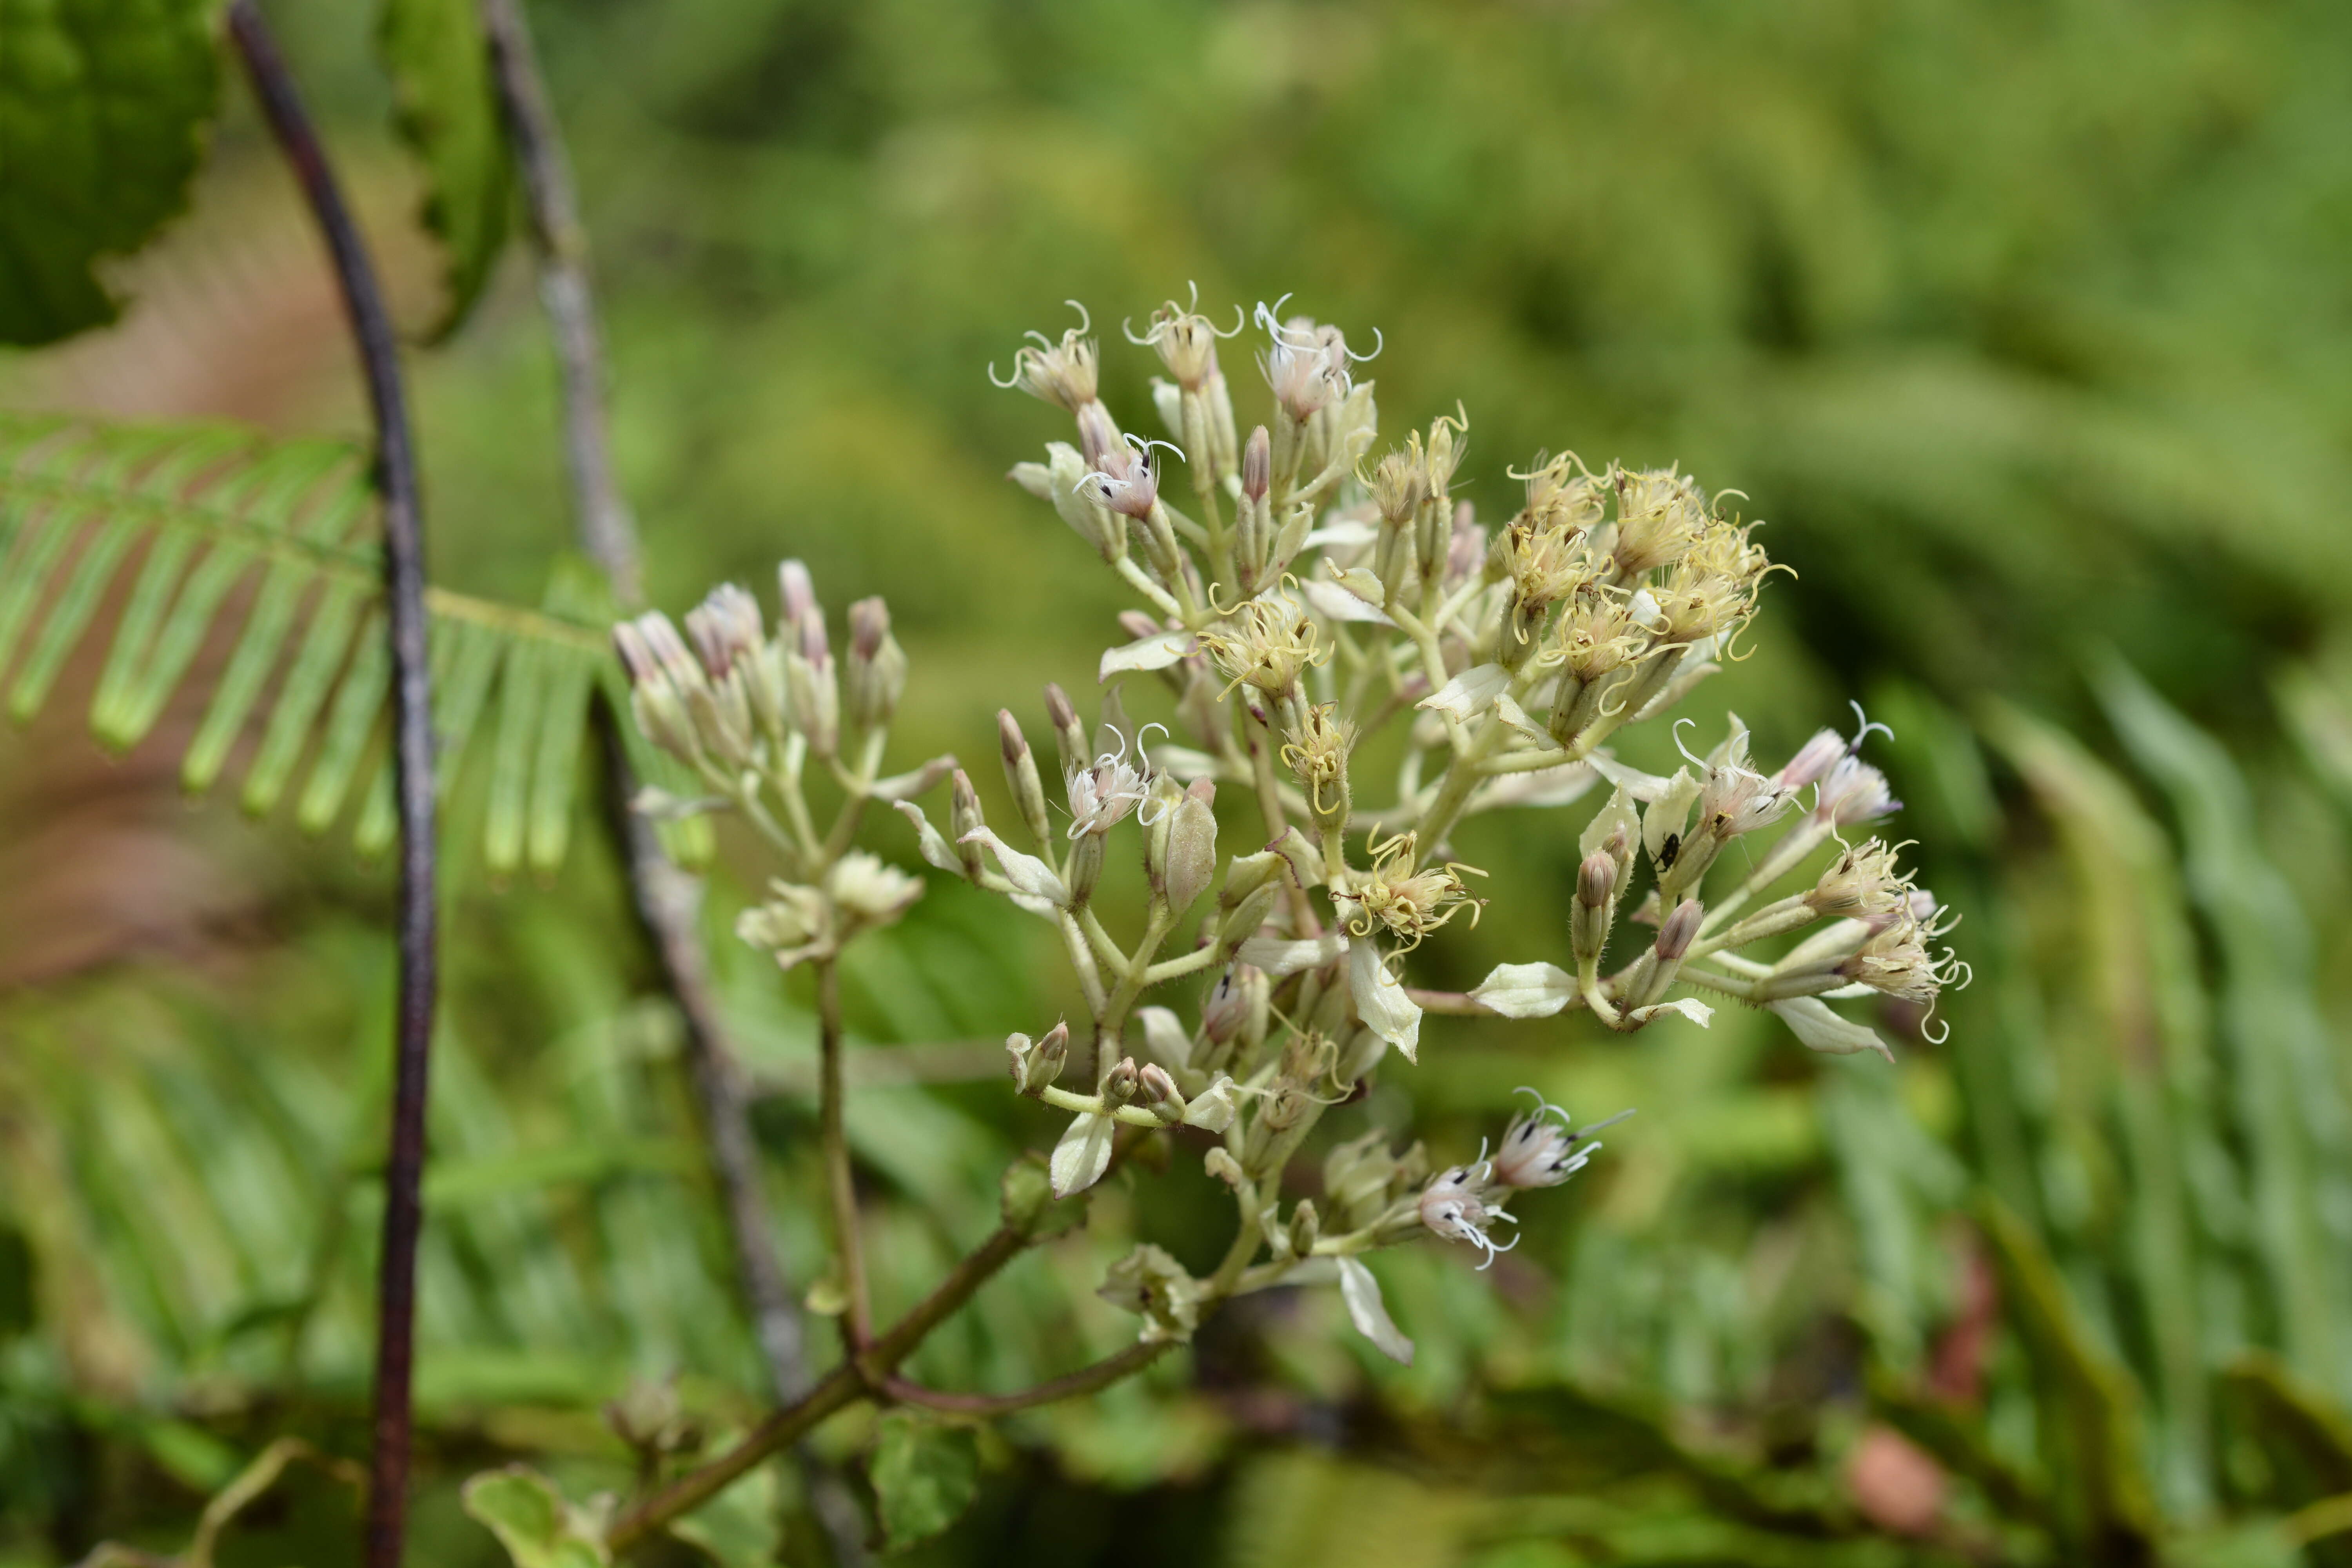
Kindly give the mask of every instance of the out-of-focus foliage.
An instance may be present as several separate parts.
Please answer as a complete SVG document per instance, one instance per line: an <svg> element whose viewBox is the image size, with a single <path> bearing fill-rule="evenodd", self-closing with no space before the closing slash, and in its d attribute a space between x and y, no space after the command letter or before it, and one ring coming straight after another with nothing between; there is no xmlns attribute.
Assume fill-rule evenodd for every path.
<svg viewBox="0 0 2352 1568"><path fill-rule="evenodd" d="M907 745L986 759L996 705L1031 709L1040 671L1081 687L1114 602L1056 521L1000 478L1053 431L1046 413L982 379L1066 295L1136 316L1195 279L1206 302L1279 296L1392 346L1366 370L1406 419L1461 391L1481 511L1514 505L1505 470L1542 447L1685 466L1744 490L1798 581L1770 590L1756 656L1721 679L1766 755L1795 744L1855 688L1897 732L1890 770L1976 976L1937 1046L1890 1016L1900 1063L1810 1058L1740 1011L1626 1047L1570 1024L1429 1029L1444 1071L1386 1076L1374 1111L1437 1148L1467 1147L1520 1083L1587 1114L1641 1108L1490 1276L1427 1247L1375 1265L1417 1363L1386 1363L1311 1295L1249 1301L1141 1384L1003 1423L980 1445L980 1500L912 1562L1419 1563L2352 1563L2352 1307L2347 1026L2352 1015L2352 12L2318 3L1813 4L935 5L920 0L605 0L535 13L586 192L614 346L620 454L665 603L801 554L831 593L887 592L913 660ZM310 861L203 967L100 972L0 1001L0 1563L54 1563L109 1535L177 1550L200 1503L281 1430L359 1451L388 966L373 873ZM458 871L436 1095L420 1399L429 1435L418 1560L495 1563L457 1479L520 1458L582 1495L628 1482L631 1458L597 1415L632 1382L676 1376L697 1445L741 1428L761 1386L696 1152L671 1016L635 952L590 802L555 880L500 891ZM996 1173L1052 1133L1005 1095L983 1040L1051 1021L1036 957L943 884L846 974L866 1086L851 1102L883 1310L908 1300L992 1221ZM532 603L567 530L548 366L525 277L506 271L455 346L417 361L437 574L463 587ZM1024 1258L915 1369L937 1385L1013 1388L1115 1348L1125 1323L1088 1292L1133 1238L1202 1263L1213 1194L1156 1208L1103 1191L1086 1233ZM822 1254L802 1000L726 942L723 906L709 923L762 1090L759 1121L787 1264L809 1281ZM349 1493L298 1470L231 1531L223 1562L332 1561L349 1536ZM1547 942L1564 921L1575 845L1488 831L1461 846ZM327 96L368 105L365 24L288 19ZM1428 944L1456 984L1529 952L1494 921ZM818 1550L779 1471L787 1560ZM873 1434L843 1422L819 1442L845 1456Z"/></svg>
<svg viewBox="0 0 2352 1568"><path fill-rule="evenodd" d="M0 343L46 343L113 319L117 305L95 269L102 260L129 255L183 208L219 89L210 6L202 0L66 0L11 5L0 12L0 173L8 189L0 205Z"/></svg>

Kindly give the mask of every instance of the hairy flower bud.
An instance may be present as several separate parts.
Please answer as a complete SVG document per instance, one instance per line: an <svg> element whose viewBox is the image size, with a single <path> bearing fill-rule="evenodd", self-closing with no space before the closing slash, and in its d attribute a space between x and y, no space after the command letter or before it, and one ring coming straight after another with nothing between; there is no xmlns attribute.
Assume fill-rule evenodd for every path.
<svg viewBox="0 0 2352 1568"><path fill-rule="evenodd" d="M1254 503L1266 500L1271 482L1271 440L1266 426L1260 425L1254 427L1243 451L1241 468L1242 492L1244 497Z"/></svg>
<svg viewBox="0 0 2352 1568"><path fill-rule="evenodd" d="M1138 1099L1164 1123L1172 1125L1185 1119L1186 1103L1171 1075L1163 1068L1154 1062L1138 1069Z"/></svg>
<svg viewBox="0 0 2352 1568"><path fill-rule="evenodd" d="M1680 902L1661 924L1654 944L1655 956L1662 962L1678 962L1685 956L1699 931L1704 913L1703 907L1696 899L1685 899Z"/></svg>
<svg viewBox="0 0 2352 1568"><path fill-rule="evenodd" d="M1121 1058L1105 1072L1097 1091L1106 1101L1113 1106L1123 1105L1136 1099L1141 1086L1141 1071L1130 1056Z"/></svg>
<svg viewBox="0 0 2352 1568"><path fill-rule="evenodd" d="M1066 1064L1068 1032L1066 1022L1058 1022L1053 1030L1034 1045L1026 1035L1014 1033L1007 1037L1007 1048L1011 1075L1020 1093L1034 1094L1057 1080Z"/></svg>
<svg viewBox="0 0 2352 1568"><path fill-rule="evenodd" d="M1570 949L1580 963L1598 959L1604 948L1612 917L1620 874L1619 863L1604 849L1598 849L1586 857L1580 866L1575 899L1570 910Z"/></svg>

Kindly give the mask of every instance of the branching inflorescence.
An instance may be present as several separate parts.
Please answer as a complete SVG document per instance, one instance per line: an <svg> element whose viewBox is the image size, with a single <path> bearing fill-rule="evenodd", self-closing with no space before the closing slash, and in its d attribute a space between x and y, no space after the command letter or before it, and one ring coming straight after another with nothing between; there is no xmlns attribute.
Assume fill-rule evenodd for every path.
<svg viewBox="0 0 2352 1568"><path fill-rule="evenodd" d="M738 810L773 842L784 871L738 931L786 965L816 961L904 910L922 885L850 847L866 802L893 804L929 865L1003 898L1056 930L1089 1018L1007 1041L1016 1090L1070 1117L1049 1162L1052 1194L1063 1199L1098 1181L1125 1141L1186 1127L1238 1206L1233 1246L1206 1279L1147 1247L1116 1268L1104 1294L1140 1313L1145 1343L1181 1341L1223 1299L1276 1283L1336 1278L1355 1324L1391 1355L1411 1356L1360 1256L1430 1234L1496 1255L1509 1198L1574 1174L1598 1145L1548 1104L1511 1124L1494 1154L1434 1172L1419 1146L1395 1154L1377 1131L1337 1146L1324 1163L1322 1200L1283 1205L1283 1173L1326 1112L1353 1099L1391 1050L1415 1063L1424 1008L1528 1020L1580 1008L1618 1032L1712 1016L1699 991L1768 1007L1818 1052L1887 1051L1877 1034L1827 1004L1882 993L1926 1008L1966 971L1930 945L1950 923L1881 839L1852 837L1897 808L1862 742L1824 730L1776 771L1757 763L1737 717L1712 749L1663 777L1619 763L1608 744L1623 729L1664 718L1732 651L1773 568L1754 533L1687 475L1541 457L1523 474L1525 507L1491 530L1451 493L1468 423L1445 416L1377 458L1374 386L1339 329L1259 306L1270 419L1240 439L1216 345L1235 331L1171 300L1139 334L1169 371L1150 390L1170 441L1124 432L1099 396L1097 350L1083 326L1020 348L1006 382L1071 416L1076 438L1012 471L1115 571L1140 604L1100 661L1101 710L1091 731L1058 686L1045 690L1060 800L1017 720L1000 713L1001 757L1019 822L1000 832L952 758L886 778L879 764L906 668L878 599L851 607L849 656L837 665L806 573L782 567L783 618L771 632L748 594L721 587L676 631L658 615L617 628L645 732L694 770L710 795L650 808ZM1485 902L1448 845L1465 816L1500 809L1565 806L1606 790L1583 832L1568 931L1555 953L1500 966L1466 994L1414 991L1402 975L1407 953ZM1117 838L1132 832L1150 892L1140 932L1109 931L1091 898ZM1213 797L1223 785L1253 802L1244 852L1223 851ZM1136 678L1164 685L1171 724L1132 724L1120 689ZM834 777L845 799L829 830L815 828L803 785L814 767ZM943 831L915 801L940 781L952 784ZM1828 850L1830 862L1801 890L1759 902ZM1369 780L1358 760L1379 736L1393 776ZM1177 507L1167 463L1183 465L1190 510ZM845 1278L856 1279L854 1235L842 1235Z"/></svg>

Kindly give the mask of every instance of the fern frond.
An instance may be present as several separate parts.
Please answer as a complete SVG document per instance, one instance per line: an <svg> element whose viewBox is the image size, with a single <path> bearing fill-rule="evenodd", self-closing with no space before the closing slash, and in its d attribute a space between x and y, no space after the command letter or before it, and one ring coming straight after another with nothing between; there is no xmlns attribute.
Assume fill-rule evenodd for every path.
<svg viewBox="0 0 2352 1568"><path fill-rule="evenodd" d="M148 735L196 670L207 640L236 632L182 762L188 789L210 789L256 731L240 792L245 808L262 816L292 794L297 824L316 835L343 817L357 797L355 840L362 853L380 853L394 835L387 709L389 666L382 631L375 507L362 451L346 441L276 439L235 427L122 428L55 416L0 415L0 690L20 722L40 710L115 586L129 575L92 699L89 722L101 743L124 751ZM565 568L537 611L430 589L439 788L445 800L486 728L493 730L482 849L493 871L554 870L566 850L589 705L619 690L604 633L610 612L593 574Z"/></svg>

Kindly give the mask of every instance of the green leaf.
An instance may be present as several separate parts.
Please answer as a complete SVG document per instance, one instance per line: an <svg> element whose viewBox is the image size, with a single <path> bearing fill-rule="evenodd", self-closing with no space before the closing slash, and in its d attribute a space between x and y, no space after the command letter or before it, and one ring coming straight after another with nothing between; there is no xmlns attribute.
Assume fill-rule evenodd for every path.
<svg viewBox="0 0 2352 1568"><path fill-rule="evenodd" d="M467 1514L491 1530L518 1568L604 1568L611 1561L591 1520L565 1500L551 1481L526 1468L518 1466L473 1477L463 1486L462 1501Z"/></svg>
<svg viewBox="0 0 2352 1568"><path fill-rule="evenodd" d="M0 6L0 342L42 344L114 319L118 305L92 269L99 258L131 253L183 207L217 97L218 71L210 0L16 0Z"/></svg>
<svg viewBox="0 0 2352 1568"><path fill-rule="evenodd" d="M757 1468L718 1494L698 1510L670 1525L668 1532L699 1549L724 1568L770 1568L782 1560L776 1468L772 1464Z"/></svg>
<svg viewBox="0 0 2352 1568"><path fill-rule="evenodd" d="M183 783L194 792L216 783L259 718L241 795L252 814L273 811L310 758L296 816L310 831L323 829L358 796L354 839L362 853L380 852L394 837L378 548L363 455L346 441L277 440L229 426L117 429L73 419L0 412L0 683L20 718L38 709L76 648L94 637L108 644L89 721L100 739L125 747L151 731L176 693L194 679L215 682L204 719L182 760ZM503 713L486 840L496 869L512 870L527 849L535 870L552 871L566 850L585 721L597 691L624 689L604 635L610 608L571 563L560 566L543 607L527 610L428 588L443 800L494 694ZM227 666L213 676L195 655L243 614ZM110 632L100 631L110 594L131 577Z"/></svg>
<svg viewBox="0 0 2352 1568"><path fill-rule="evenodd" d="M424 223L441 242L445 258L445 298L441 315L427 334L432 340L445 338L464 321L490 276L507 237L513 201L512 175L485 36L474 0L385 0L378 22L377 47L394 86L395 127L422 166L425 180Z"/></svg>
<svg viewBox="0 0 2352 1568"><path fill-rule="evenodd" d="M2032 1232L1995 1197L1985 1196L1978 1214L2001 1279L2006 1311L2033 1366L2038 1414L2049 1471L2069 1489L2067 1521L2079 1544L2152 1543L2157 1534L2157 1515L2141 1447L2143 1432L2137 1392L2126 1373L2095 1342L2050 1256Z"/></svg>
<svg viewBox="0 0 2352 1568"><path fill-rule="evenodd" d="M868 1471L877 1500L877 1511L889 1550L898 1551L948 1529L972 1501L978 1488L977 1440L971 1429L948 1426L913 1411L899 1409L882 1416Z"/></svg>

